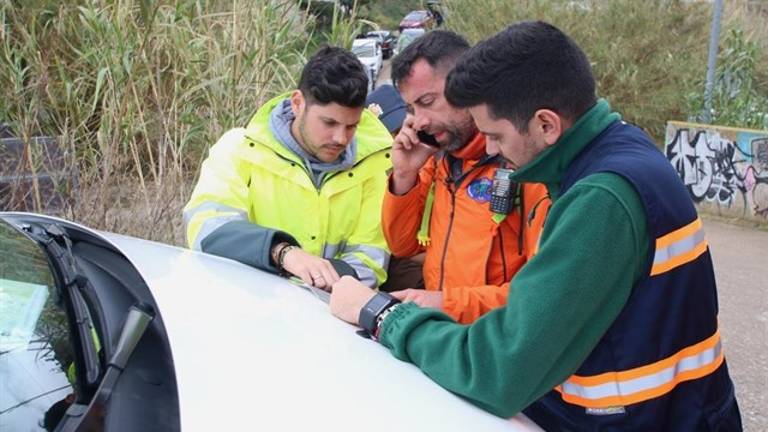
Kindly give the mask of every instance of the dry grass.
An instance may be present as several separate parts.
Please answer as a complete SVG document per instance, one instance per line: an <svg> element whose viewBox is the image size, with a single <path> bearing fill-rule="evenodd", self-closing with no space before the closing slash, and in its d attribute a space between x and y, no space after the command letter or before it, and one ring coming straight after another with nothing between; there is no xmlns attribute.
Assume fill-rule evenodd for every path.
<svg viewBox="0 0 768 432"><path fill-rule="evenodd" d="M309 40L308 19L291 0L234 1L230 3L192 1L160 2L150 9L143 7L148 2L112 1L73 2L32 2L21 5L5 2L0 8L0 18L4 24L0 36L0 85L3 89L0 110L15 135L27 142L36 135L60 136L65 159L79 171L79 188L63 215L90 226L181 245L181 209L190 193L200 163L208 148L228 128L245 124L258 106L270 97L293 86ZM41 172L31 160L26 171Z"/></svg>

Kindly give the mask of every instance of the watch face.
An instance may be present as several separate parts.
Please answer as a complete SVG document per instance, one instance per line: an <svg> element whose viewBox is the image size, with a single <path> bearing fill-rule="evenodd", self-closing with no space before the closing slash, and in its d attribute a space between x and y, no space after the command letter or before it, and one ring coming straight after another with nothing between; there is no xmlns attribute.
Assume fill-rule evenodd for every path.
<svg viewBox="0 0 768 432"><path fill-rule="evenodd" d="M359 320L359 324L367 331L372 332L375 326L377 316L389 305L398 302L393 297L385 293L377 293L363 308L360 313Z"/></svg>
<svg viewBox="0 0 768 432"><path fill-rule="evenodd" d="M390 299L384 296L376 295L368 305L368 308L370 312L375 314L379 312L385 305L389 303Z"/></svg>

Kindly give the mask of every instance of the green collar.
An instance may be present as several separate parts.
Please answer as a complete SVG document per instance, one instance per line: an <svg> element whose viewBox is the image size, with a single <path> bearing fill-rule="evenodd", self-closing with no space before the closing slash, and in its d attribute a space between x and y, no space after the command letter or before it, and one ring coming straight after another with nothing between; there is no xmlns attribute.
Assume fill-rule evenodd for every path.
<svg viewBox="0 0 768 432"><path fill-rule="evenodd" d="M560 137L556 143L539 155L532 161L519 169L512 175L512 179L519 182L536 182L545 184L553 200L558 197L560 180L573 159L598 135L604 131L610 124L621 118L620 114L611 111L608 102L604 99L599 99L597 103L583 115Z"/></svg>

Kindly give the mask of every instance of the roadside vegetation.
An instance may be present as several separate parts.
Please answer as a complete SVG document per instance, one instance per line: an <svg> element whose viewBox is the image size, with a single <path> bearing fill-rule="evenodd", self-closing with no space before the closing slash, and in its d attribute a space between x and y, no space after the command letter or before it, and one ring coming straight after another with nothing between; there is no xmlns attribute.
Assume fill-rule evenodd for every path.
<svg viewBox="0 0 768 432"><path fill-rule="evenodd" d="M183 244L181 213L208 148L230 127L245 125L257 107L270 97L292 88L308 55L322 42L348 46L361 29L375 27L394 30L407 11L424 8L424 1L346 1L343 9L313 10L320 2L289 0L227 1L177 0L139 1L78 0L66 2L50 0L9 0L0 3L0 120L12 134L28 143L33 136L58 136L67 162L77 173L77 185L62 216L97 228L174 244ZM629 120L647 129L660 143L666 120L699 120L703 109L703 93L711 6L704 2L653 0L572 1L442 0L447 26L477 42L519 19L548 19L574 36L594 62L600 92ZM714 123L761 128L768 126L767 6L747 0L727 2L715 90ZM32 172L45 171L29 148L25 168Z"/></svg>
<svg viewBox="0 0 768 432"><path fill-rule="evenodd" d="M0 43L0 113L14 135L26 140L37 135L60 136L69 163L78 166L78 190L64 216L94 227L175 244L183 244L181 210L188 197L201 162L209 148L227 128L244 125L259 105L274 95L291 88L305 59L312 20L294 1L278 0L246 1L229 3L193 1L138 2L93 0L88 2L24 1L2 3L0 15L3 24Z"/></svg>
<svg viewBox="0 0 768 432"><path fill-rule="evenodd" d="M592 60L600 96L604 97L628 120L644 128L662 145L666 120L701 121L704 107L704 92L712 6L711 2L655 0L641 2L630 0L591 0L569 1L531 0L511 2L503 0L442 0L447 9L446 22L450 29L463 33L474 43L495 33L514 21L536 19L552 22L572 36ZM712 123L730 126L768 129L768 28L764 25L768 20L768 3L743 0L725 2L714 99Z"/></svg>

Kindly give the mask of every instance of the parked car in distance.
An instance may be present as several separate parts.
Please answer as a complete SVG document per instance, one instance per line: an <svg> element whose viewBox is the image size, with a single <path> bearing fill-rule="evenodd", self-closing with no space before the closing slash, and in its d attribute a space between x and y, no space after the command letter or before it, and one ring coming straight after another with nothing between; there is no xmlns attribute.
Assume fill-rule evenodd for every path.
<svg viewBox="0 0 768 432"><path fill-rule="evenodd" d="M378 30L366 33L366 37L375 39L379 41L382 51L383 59L387 59L391 57L393 53L396 42L396 38L390 31L386 30Z"/></svg>
<svg viewBox="0 0 768 432"><path fill-rule="evenodd" d="M411 28L402 30L398 38L394 54L396 55L402 51L406 47L416 39L426 33L425 29L421 28Z"/></svg>
<svg viewBox="0 0 768 432"><path fill-rule="evenodd" d="M421 28L427 30L432 29L435 24L435 20L431 12L427 10L415 10L408 13L401 21L399 25L399 29L401 33L404 29L415 28Z"/></svg>
<svg viewBox="0 0 768 432"><path fill-rule="evenodd" d="M369 39L354 39L351 51L367 69L371 71L372 80L369 84L369 92L375 88L375 83L383 64L383 56L381 47L377 39Z"/></svg>
<svg viewBox="0 0 768 432"><path fill-rule="evenodd" d="M17 431L228 431L232 430L341 431L391 431L394 425L405 425L408 430L449 432L470 430L495 431L541 431L523 414L507 419L496 417L439 387L413 365L397 360L383 346L356 334L357 328L331 316L327 306L328 294L228 259L122 235L98 231L57 218L33 213L0 213L0 430Z"/></svg>

